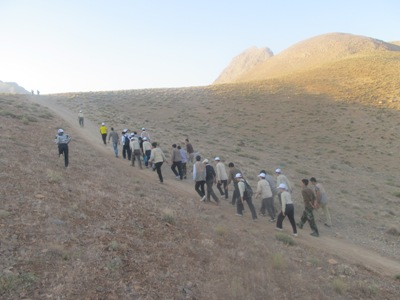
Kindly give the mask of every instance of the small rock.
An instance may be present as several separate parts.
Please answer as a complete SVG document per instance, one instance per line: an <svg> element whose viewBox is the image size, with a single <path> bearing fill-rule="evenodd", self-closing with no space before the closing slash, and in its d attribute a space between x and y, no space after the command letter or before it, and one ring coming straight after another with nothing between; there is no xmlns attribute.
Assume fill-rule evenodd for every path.
<svg viewBox="0 0 400 300"><path fill-rule="evenodd" d="M41 194L37 194L36 193L35 198L40 199L44 199L45 197L45 196Z"/></svg>
<svg viewBox="0 0 400 300"><path fill-rule="evenodd" d="M329 259L328 262L330 265L336 265L339 263L337 261L333 259Z"/></svg>

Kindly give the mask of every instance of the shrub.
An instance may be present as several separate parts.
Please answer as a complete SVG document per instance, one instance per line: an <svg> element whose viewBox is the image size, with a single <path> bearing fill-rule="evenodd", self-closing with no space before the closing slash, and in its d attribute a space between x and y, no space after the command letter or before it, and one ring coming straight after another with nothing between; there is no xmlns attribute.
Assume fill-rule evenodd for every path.
<svg viewBox="0 0 400 300"><path fill-rule="evenodd" d="M337 292L338 294L342 294L346 291L347 287L346 283L340 278L335 278L332 283L332 286L336 293Z"/></svg>
<svg viewBox="0 0 400 300"><path fill-rule="evenodd" d="M274 254L272 257L272 267L276 269L281 269L285 267L285 262L284 258L281 254L277 253L279 254Z"/></svg>
<svg viewBox="0 0 400 300"><path fill-rule="evenodd" d="M275 235L276 239L284 243L284 244L292 246L295 245L295 242L292 237L286 234L280 233Z"/></svg>

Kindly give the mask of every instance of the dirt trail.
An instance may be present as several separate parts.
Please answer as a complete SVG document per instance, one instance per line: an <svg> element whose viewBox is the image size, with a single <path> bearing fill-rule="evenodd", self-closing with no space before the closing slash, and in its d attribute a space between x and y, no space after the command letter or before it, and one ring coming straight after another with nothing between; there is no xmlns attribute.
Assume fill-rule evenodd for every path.
<svg viewBox="0 0 400 300"><path fill-rule="evenodd" d="M310 247L340 258L352 264L363 266L369 270L385 276L394 276L400 273L400 262L383 257L375 252L354 244L350 241L345 239L322 236L316 238L309 236L309 230L306 223L305 229L299 231L299 238L295 239L298 244ZM78 135L91 143L94 148L98 151L98 155L106 158L113 157L113 150L110 145L104 146L102 143L99 131L99 125L85 118L85 128L80 128L78 123L77 112L73 112L67 109L50 96L32 97L32 101L47 107L67 122L72 130L66 130L73 136ZM182 197L198 199L198 197L193 188L191 181L181 182L167 179L167 183L163 185L164 190ZM263 234L267 233L274 234L274 226L265 226L264 222L260 222L254 225L259 227ZM141 172L140 175L151 180L158 180L156 175L152 172ZM232 215L232 206L221 205L221 209L228 211L227 215ZM126 161L120 159L116 163L123 167L128 167ZM167 164L163 165L163 174L170 176ZM237 219L232 216L232 218L227 218L225 222L237 222Z"/></svg>

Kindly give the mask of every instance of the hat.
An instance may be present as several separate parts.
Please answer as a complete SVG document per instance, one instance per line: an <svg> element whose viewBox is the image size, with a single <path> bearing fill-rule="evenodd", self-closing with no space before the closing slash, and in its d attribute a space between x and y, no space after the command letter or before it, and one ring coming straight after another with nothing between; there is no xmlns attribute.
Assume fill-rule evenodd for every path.
<svg viewBox="0 0 400 300"><path fill-rule="evenodd" d="M78 111L81 113L82 111L83 110Z"/></svg>
<svg viewBox="0 0 400 300"><path fill-rule="evenodd" d="M242 178L242 177L241 173L237 173L235 176L235 178Z"/></svg>
<svg viewBox="0 0 400 300"><path fill-rule="evenodd" d="M281 184L280 183L278 187L279 189L283 189L287 190L287 188L286 184L282 183Z"/></svg>
<svg viewBox="0 0 400 300"><path fill-rule="evenodd" d="M275 171L275 173L281 173L281 169L279 168L278 167Z"/></svg>
<svg viewBox="0 0 400 300"><path fill-rule="evenodd" d="M220 159L217 155L217 158L216 156L214 160L216 161L220 161Z"/></svg>
<svg viewBox="0 0 400 300"><path fill-rule="evenodd" d="M143 127L142 130L143 131L146 129Z"/></svg>
<svg viewBox="0 0 400 300"><path fill-rule="evenodd" d="M266 174L262 172L263 173L261 173L257 176L265 178L266 176Z"/></svg>
<svg viewBox="0 0 400 300"><path fill-rule="evenodd" d="M104 121L103 123L102 121L101 125L105 125Z"/></svg>
<svg viewBox="0 0 400 300"><path fill-rule="evenodd" d="M121 132L125 133L129 130L127 129L125 129Z"/></svg>
<svg viewBox="0 0 400 300"><path fill-rule="evenodd" d="M209 160L208 159L204 159L203 162L203 163L207 163L205 164L209 163Z"/></svg>
<svg viewBox="0 0 400 300"><path fill-rule="evenodd" d="M59 130L58 128L58 133L63 133L64 131L64 130L60 128Z"/></svg>
<svg viewBox="0 0 400 300"><path fill-rule="evenodd" d="M143 141L146 141L147 139L147 137L143 137Z"/></svg>

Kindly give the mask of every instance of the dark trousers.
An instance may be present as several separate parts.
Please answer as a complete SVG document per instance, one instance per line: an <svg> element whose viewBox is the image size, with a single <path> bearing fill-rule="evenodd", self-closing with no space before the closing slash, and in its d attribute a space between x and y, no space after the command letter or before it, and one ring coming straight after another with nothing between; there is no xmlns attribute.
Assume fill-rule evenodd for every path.
<svg viewBox="0 0 400 300"><path fill-rule="evenodd" d="M68 167L69 163L68 150L68 144L59 144L58 146L59 152L59 156L61 155L65 155L64 156L65 167Z"/></svg>
<svg viewBox="0 0 400 300"><path fill-rule="evenodd" d="M186 161L184 164L182 161L182 170L183 176L186 180L187 174L187 165Z"/></svg>
<svg viewBox="0 0 400 300"><path fill-rule="evenodd" d="M228 193L227 180L222 180L217 183L217 187L221 195L225 195L225 199L228 199ZM221 187L221 186L223 185L224 189L223 191Z"/></svg>
<svg viewBox="0 0 400 300"><path fill-rule="evenodd" d="M126 159L131 160L131 150L129 146L129 144L125 145L123 145L122 154L124 159L128 158Z"/></svg>
<svg viewBox="0 0 400 300"><path fill-rule="evenodd" d="M247 202L248 205L253 219L257 219L257 216L256 211L251 198L247 198L249 199L245 199L244 202ZM243 214L244 206L242 202L241 201L240 197L236 200L237 206L237 213L241 215Z"/></svg>
<svg viewBox="0 0 400 300"><path fill-rule="evenodd" d="M132 157L131 162L132 160L131 165L134 166L135 164L135 160L139 161L138 162L139 167L142 169L141 155L141 151L138 149L136 150L134 150L131 156L132 156L131 159Z"/></svg>
<svg viewBox="0 0 400 300"><path fill-rule="evenodd" d="M176 161L172 163L171 168L171 169L175 175L175 176L179 176L181 180L183 179L182 164L182 162L180 161ZM178 171L176 169L177 167Z"/></svg>
<svg viewBox="0 0 400 300"><path fill-rule="evenodd" d="M161 170L161 165L162 167L163 162L158 162L154 164L156 165L155 166L160 182L163 182L163 178Z"/></svg>
<svg viewBox="0 0 400 300"><path fill-rule="evenodd" d="M311 229L314 232L318 233L318 229L314 218L313 212L313 208L309 207L305 207L305 209L303 212L299 226L300 227L302 228L304 224L308 221Z"/></svg>
<svg viewBox="0 0 400 300"><path fill-rule="evenodd" d="M286 215L287 216L292 226L293 232L293 233L297 233L296 222L295 224L294 215L294 208L293 204L286 204L285 211L285 216L283 214L282 211L279 213L276 226L281 229L282 229L282 223Z"/></svg>
<svg viewBox="0 0 400 300"><path fill-rule="evenodd" d="M84 118L83 117L79 117L79 125L82 127L84 127Z"/></svg>
<svg viewBox="0 0 400 300"><path fill-rule="evenodd" d="M195 189L197 193L198 193L201 198L205 196L205 188L204 190L205 181L196 181L195 185Z"/></svg>
<svg viewBox="0 0 400 300"><path fill-rule="evenodd" d="M149 161L151 154L151 150L146 150L143 156L145 166L148 167L149 163L148 161Z"/></svg>
<svg viewBox="0 0 400 300"><path fill-rule="evenodd" d="M260 209L260 213L265 216L266 210L271 218L271 219L275 219L275 213L274 202L273 204L274 198L272 197L268 198L266 198L262 199L261 207Z"/></svg>
<svg viewBox="0 0 400 300"><path fill-rule="evenodd" d="M102 136L103 143L106 145L107 144L106 140L107 136L107 133L103 133L105 134L101 134Z"/></svg>
<svg viewBox="0 0 400 300"><path fill-rule="evenodd" d="M234 184L234 191L232 197L232 205L234 205L238 202L236 201L240 201L240 194L237 183L236 181Z"/></svg>
<svg viewBox="0 0 400 300"><path fill-rule="evenodd" d="M215 202L219 203L219 200L217 196L213 190L213 188L214 180L208 180L210 181L206 181L207 189L207 193L206 197L207 201L210 201L210 197L212 197Z"/></svg>

